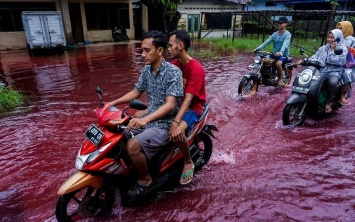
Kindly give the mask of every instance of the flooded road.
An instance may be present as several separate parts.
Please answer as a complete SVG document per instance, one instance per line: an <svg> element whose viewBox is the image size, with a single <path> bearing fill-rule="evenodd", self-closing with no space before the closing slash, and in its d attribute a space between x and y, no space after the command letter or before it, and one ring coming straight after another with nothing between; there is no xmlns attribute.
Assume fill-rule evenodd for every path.
<svg viewBox="0 0 355 222"><path fill-rule="evenodd" d="M216 125L220 129L216 134L219 140L213 140L214 150L210 163L196 176L193 182L142 206L130 208L116 204L113 217L86 221L303 221L355 221L355 96L350 99L351 105L344 107L329 118L317 121L307 118L303 127L284 127L282 121L282 112L286 99L291 93L290 87L280 90L270 87L260 87L256 97L242 101L237 98L237 88L242 77L248 70L247 66L253 59L253 54L247 53L230 52L219 56L195 57L202 63L206 71L207 94L210 105L209 123ZM140 44L109 44L93 45L66 52L62 55L50 55L30 57L26 51L6 52L0 53L2 76L9 85L26 93L32 99L32 103L0 118L0 172L2 173L0 187L0 221L56 221L54 213L58 197L56 193L62 182L75 171L74 164L76 155L84 138L83 134L89 125L97 122L93 109L100 103L94 89L98 84L104 89L104 101L111 101L133 89L143 65L140 55Z"/></svg>

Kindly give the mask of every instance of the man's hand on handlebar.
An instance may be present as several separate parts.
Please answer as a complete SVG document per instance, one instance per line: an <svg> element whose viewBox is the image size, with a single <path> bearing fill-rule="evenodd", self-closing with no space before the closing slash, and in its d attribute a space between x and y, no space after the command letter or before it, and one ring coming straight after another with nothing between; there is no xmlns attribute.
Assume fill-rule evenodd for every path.
<svg viewBox="0 0 355 222"><path fill-rule="evenodd" d="M148 123L143 119L145 118L132 118L127 126L127 129L125 129L129 132L131 128L134 129L139 129L145 126Z"/></svg>

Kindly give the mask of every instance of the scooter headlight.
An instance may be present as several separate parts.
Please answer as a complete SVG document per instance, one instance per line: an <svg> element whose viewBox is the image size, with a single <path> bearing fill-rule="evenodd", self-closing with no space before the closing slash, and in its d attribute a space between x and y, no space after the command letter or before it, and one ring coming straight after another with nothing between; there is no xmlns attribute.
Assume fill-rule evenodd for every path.
<svg viewBox="0 0 355 222"><path fill-rule="evenodd" d="M75 167L79 170L81 170L83 167L84 162L85 162L89 155L89 154L84 155L80 155L78 154L76 158L75 165ZM80 150L79 151L80 153Z"/></svg>
<svg viewBox="0 0 355 222"><path fill-rule="evenodd" d="M83 163L88 164L92 161L104 151L108 147L111 145L111 142L89 154L84 155L80 155L80 149L76 158L75 167L79 170L81 170L85 164Z"/></svg>
<svg viewBox="0 0 355 222"><path fill-rule="evenodd" d="M254 59L254 63L259 64L261 63L261 57L260 56L256 56Z"/></svg>
<svg viewBox="0 0 355 222"><path fill-rule="evenodd" d="M309 83L312 79L313 74L312 70L308 69L304 69L306 70L303 70L300 74L298 78L298 83L301 85L305 85Z"/></svg>

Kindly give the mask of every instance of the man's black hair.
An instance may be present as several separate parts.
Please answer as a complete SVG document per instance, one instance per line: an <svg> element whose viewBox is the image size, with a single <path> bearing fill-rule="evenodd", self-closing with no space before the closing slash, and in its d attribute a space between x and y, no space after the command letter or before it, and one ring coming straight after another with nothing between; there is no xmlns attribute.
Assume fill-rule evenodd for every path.
<svg viewBox="0 0 355 222"><path fill-rule="evenodd" d="M153 40L152 44L157 48L161 47L165 50L167 46L168 40L166 34L164 32L158 31L152 30L154 31L150 31L143 34L142 40L149 38L153 38Z"/></svg>
<svg viewBox="0 0 355 222"><path fill-rule="evenodd" d="M169 35L169 39L172 35L175 35L177 39L183 42L185 47L185 51L188 51L189 47L190 49L190 44L191 40L190 36L187 31L181 30L176 30L172 31Z"/></svg>

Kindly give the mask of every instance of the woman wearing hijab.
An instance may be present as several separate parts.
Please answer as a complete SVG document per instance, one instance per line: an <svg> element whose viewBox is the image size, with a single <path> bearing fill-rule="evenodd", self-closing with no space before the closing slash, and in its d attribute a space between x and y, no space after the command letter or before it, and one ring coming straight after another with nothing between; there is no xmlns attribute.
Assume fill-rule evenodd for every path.
<svg viewBox="0 0 355 222"><path fill-rule="evenodd" d="M340 102L344 105L348 105L349 103L347 99L348 96L348 99L351 95L351 83L355 81L355 68L344 68L344 71L341 77L341 95ZM353 37L354 32L353 29L352 23L348 21L344 21L337 23L336 28L341 30L343 34L344 38L343 44L344 43L346 47L354 47L355 45L355 37Z"/></svg>
<svg viewBox="0 0 355 222"><path fill-rule="evenodd" d="M329 31L327 35L327 44L320 47L316 53L310 59L315 59L323 61L327 66L321 70L322 74L325 79L322 86L326 87L327 95L327 99L325 103L325 113L331 113L332 109L330 105L332 102L336 102L335 100L339 87L339 81L344 69L343 67L346 62L346 57L348 52L347 48L343 43L344 38L341 30L337 29L332 29L334 30ZM343 53L339 55L334 54L334 50L337 48L341 48L343 51Z"/></svg>

